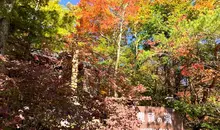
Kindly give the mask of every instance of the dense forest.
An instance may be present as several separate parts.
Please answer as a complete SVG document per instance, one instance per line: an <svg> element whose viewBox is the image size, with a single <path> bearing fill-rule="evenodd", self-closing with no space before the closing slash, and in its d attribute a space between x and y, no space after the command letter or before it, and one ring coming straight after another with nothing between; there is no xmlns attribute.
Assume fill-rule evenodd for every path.
<svg viewBox="0 0 220 130"><path fill-rule="evenodd" d="M0 0L0 130L7 130L19 129L24 130L60 130L133 130L139 123L136 117L135 106L148 106L172 108L179 113L186 129L198 130L203 129L220 130L220 62L219 58L220 52L220 0L81 0L75 5L69 3L65 6L59 4L59 0Z"/></svg>

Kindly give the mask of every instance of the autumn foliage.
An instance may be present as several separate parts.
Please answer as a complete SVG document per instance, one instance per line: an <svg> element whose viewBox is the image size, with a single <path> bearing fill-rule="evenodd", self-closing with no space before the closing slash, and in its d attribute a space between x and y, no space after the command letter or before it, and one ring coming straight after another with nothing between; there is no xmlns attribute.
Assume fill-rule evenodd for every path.
<svg viewBox="0 0 220 130"><path fill-rule="evenodd" d="M0 129L48 130L66 129L73 130L115 130L122 129L131 130L141 125L136 117L137 111L136 106L151 106L172 108L181 115L185 129L209 129L218 130L220 125L219 117L220 97L220 70L219 66L220 36L220 5L218 0L90 0L80 0L77 5L68 4L64 7L60 5L58 0L10 0L3 0L0 5Z"/></svg>

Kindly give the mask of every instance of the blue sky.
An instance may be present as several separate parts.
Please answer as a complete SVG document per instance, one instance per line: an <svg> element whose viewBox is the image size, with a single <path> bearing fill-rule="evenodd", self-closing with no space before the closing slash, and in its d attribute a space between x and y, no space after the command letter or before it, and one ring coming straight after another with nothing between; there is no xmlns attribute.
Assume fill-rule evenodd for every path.
<svg viewBox="0 0 220 130"><path fill-rule="evenodd" d="M78 0L60 0L60 4L65 5L69 2L73 3L71 4L76 4L80 1Z"/></svg>

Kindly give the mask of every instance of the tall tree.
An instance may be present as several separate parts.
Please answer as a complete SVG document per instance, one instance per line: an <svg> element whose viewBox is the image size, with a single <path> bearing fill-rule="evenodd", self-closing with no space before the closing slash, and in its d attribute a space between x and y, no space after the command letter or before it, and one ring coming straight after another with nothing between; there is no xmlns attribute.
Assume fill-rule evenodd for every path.
<svg viewBox="0 0 220 130"><path fill-rule="evenodd" d="M99 40L99 39L103 38L111 45L115 46L116 50L114 73L115 77L117 75L120 62L121 50L121 46L126 43L125 32L128 28L127 24L128 25L130 17L135 16L136 12L138 12L138 0L118 0L120 1L112 0L105 1L101 0L81 0L79 4L79 6L81 9L81 13L80 15L82 16L79 20L80 25L78 27L78 32L80 35L89 36L95 40Z"/></svg>

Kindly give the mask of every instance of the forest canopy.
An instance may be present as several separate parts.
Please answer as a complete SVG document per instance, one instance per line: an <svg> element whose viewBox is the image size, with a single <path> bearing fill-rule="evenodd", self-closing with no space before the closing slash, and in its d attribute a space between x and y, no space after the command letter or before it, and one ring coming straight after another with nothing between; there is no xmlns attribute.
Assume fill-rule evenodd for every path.
<svg viewBox="0 0 220 130"><path fill-rule="evenodd" d="M220 2L216 0L81 0L75 5L69 3L65 6L59 4L60 0L0 0L0 7L0 124L0 129L6 130L15 129L35 130L56 129L71 129L75 130L82 129L133 129L138 124L135 115L135 111L131 106L150 106L174 108L180 115L184 122L184 129L205 129L218 130L220 125L220 62L219 58L220 50ZM125 110L128 114L119 114Z"/></svg>

